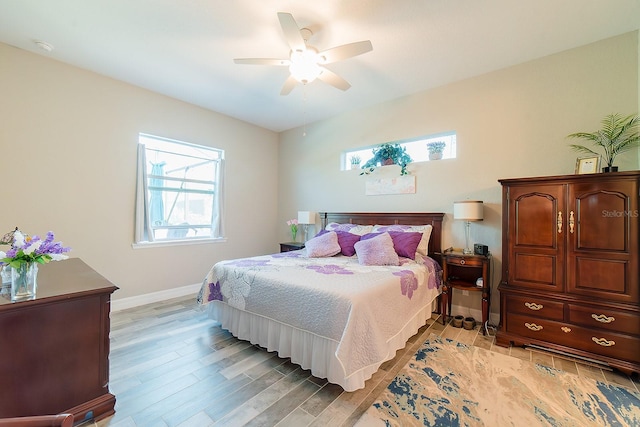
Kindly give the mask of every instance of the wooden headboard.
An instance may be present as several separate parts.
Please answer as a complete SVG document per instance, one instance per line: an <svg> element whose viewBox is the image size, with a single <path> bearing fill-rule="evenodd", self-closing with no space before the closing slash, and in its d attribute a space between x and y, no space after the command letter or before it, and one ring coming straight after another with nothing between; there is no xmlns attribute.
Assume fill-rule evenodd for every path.
<svg viewBox="0 0 640 427"><path fill-rule="evenodd" d="M365 225L391 225L395 224L408 225L426 225L430 224L433 228L429 242L428 251L429 255L439 260L439 258L433 255L442 251L442 224L444 213L346 213L320 212L319 214L321 219L322 229L324 229L328 223L334 222L339 223L347 223Z"/></svg>

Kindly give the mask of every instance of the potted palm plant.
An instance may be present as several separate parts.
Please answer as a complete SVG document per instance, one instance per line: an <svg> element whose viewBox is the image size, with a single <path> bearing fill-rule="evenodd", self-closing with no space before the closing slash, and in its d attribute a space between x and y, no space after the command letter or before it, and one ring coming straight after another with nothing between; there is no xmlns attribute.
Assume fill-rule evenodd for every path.
<svg viewBox="0 0 640 427"><path fill-rule="evenodd" d="M638 131L639 116L634 114L624 117L619 114L609 114L602 121L602 128L592 133L583 132L579 132L568 135L569 138L579 138L591 142L598 150L598 146L603 152L603 156L607 166L602 168L602 172L616 172L619 168L613 165L616 156L624 152L640 146L640 137ZM582 145L574 144L570 144L571 148L576 151L593 155L600 156L600 153Z"/></svg>
<svg viewBox="0 0 640 427"><path fill-rule="evenodd" d="M361 174L367 174L373 172L377 166L382 166L396 164L401 167L401 175L407 175L408 173L406 169L407 166L412 160L408 153L406 152L406 148L397 143L385 143L372 149L373 157L366 162L362 167L363 171Z"/></svg>

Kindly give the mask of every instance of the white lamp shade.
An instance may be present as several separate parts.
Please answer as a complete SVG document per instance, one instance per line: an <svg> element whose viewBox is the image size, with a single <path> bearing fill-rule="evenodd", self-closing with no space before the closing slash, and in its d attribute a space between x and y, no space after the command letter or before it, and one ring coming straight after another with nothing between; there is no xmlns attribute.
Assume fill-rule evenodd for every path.
<svg viewBox="0 0 640 427"><path fill-rule="evenodd" d="M483 221L483 201L458 201L454 203L454 208L453 212L454 216L454 219L469 221Z"/></svg>
<svg viewBox="0 0 640 427"><path fill-rule="evenodd" d="M298 211L298 223L301 224L315 224L315 212L305 211Z"/></svg>

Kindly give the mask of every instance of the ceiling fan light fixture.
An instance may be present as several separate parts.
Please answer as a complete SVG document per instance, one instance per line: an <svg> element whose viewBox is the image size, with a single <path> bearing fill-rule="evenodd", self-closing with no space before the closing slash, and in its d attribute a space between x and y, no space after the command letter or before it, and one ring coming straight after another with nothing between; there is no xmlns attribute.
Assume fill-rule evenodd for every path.
<svg viewBox="0 0 640 427"><path fill-rule="evenodd" d="M302 83L305 84L313 82L322 72L322 67L320 67L318 63L319 59L316 49L308 48L304 50L296 50L291 53L289 70L293 78Z"/></svg>

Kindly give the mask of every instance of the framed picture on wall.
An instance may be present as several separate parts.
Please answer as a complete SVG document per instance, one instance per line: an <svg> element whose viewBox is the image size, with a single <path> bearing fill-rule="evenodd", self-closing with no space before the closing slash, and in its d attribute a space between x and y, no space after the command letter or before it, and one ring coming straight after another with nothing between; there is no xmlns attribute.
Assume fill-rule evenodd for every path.
<svg viewBox="0 0 640 427"><path fill-rule="evenodd" d="M586 174L597 173L599 169L600 156L589 156L577 158L576 163L575 170L575 174Z"/></svg>

